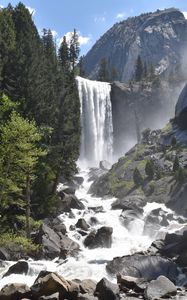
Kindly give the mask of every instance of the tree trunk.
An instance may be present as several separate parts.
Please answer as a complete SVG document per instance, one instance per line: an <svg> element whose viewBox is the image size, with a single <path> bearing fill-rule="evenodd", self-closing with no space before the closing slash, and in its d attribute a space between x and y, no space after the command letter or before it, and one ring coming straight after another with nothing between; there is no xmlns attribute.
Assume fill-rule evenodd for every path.
<svg viewBox="0 0 187 300"><path fill-rule="evenodd" d="M30 225L30 217L31 211L30 213L31 198L30 200L31 192L30 181L30 177L28 174L26 181L26 235L29 240L30 236L30 230L31 232Z"/></svg>

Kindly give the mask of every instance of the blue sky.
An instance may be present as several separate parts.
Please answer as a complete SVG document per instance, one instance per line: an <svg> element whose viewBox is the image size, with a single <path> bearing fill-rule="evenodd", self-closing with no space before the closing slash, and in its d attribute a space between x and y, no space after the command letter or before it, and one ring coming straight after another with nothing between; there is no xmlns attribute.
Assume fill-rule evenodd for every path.
<svg viewBox="0 0 187 300"><path fill-rule="evenodd" d="M155 1L145 0L96 0L92 1L86 0L23 0L22 2L28 7L33 10L33 18L38 29L49 28L54 31L53 32L58 44L63 36L75 28L80 34L81 54L85 54L98 39L102 35L115 23L132 16L138 15L144 12L148 12L171 7L179 8L182 12L186 12L186 18L187 16L187 0L159 0ZM0 6L6 7L9 2L14 6L20 1L12 0L0 0Z"/></svg>

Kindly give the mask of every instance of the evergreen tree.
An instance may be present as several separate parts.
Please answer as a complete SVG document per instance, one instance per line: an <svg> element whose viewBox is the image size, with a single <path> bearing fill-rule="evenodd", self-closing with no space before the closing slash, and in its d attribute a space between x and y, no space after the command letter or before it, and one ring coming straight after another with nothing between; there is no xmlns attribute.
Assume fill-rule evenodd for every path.
<svg viewBox="0 0 187 300"><path fill-rule="evenodd" d="M144 67L140 56L139 54L136 62L135 71L135 81L139 82L143 78L144 72Z"/></svg>
<svg viewBox="0 0 187 300"><path fill-rule="evenodd" d="M145 172L149 179L153 179L155 171L154 164L152 161L153 160L148 160L145 167Z"/></svg>
<svg viewBox="0 0 187 300"><path fill-rule="evenodd" d="M28 120L24 119L14 112L13 112L9 121L5 125L1 127L1 138L2 144L0 145L1 163L0 185L1 187L0 197L1 213L4 209L4 214L7 207L17 206L19 212L19 209L25 209L26 224L27 224L26 232L28 239L30 236L30 223L29 223L31 212L30 214L31 202L31 191L33 182L35 179L36 167L39 157L46 153L37 145L41 138L37 128L34 122L29 122Z"/></svg>
<svg viewBox="0 0 187 300"><path fill-rule="evenodd" d="M142 185L143 181L143 178L140 172L137 167L134 169L133 176L133 180L136 186L138 186Z"/></svg>
<svg viewBox="0 0 187 300"><path fill-rule="evenodd" d="M106 82L110 81L109 76L108 63L106 58L102 58L100 62L98 73L97 80L99 81Z"/></svg>
<svg viewBox="0 0 187 300"><path fill-rule="evenodd" d="M75 75L75 68L77 64L80 51L79 42L79 38L78 34L75 29L74 30L71 36L69 50L69 54L72 71L74 72Z"/></svg>
<svg viewBox="0 0 187 300"><path fill-rule="evenodd" d="M79 65L79 76L84 77L85 75L84 66L83 65L84 55L80 57L78 67Z"/></svg>

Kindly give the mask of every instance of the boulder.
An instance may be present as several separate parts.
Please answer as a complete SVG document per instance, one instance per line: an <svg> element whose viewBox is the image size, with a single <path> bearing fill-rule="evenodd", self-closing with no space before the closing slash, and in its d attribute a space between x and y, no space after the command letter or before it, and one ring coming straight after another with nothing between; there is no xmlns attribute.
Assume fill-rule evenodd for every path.
<svg viewBox="0 0 187 300"><path fill-rule="evenodd" d="M167 278L164 276L160 276L155 280L151 281L148 285L145 291L145 299L148 300L156 300L162 298L168 298L177 294L177 289L173 283Z"/></svg>
<svg viewBox="0 0 187 300"><path fill-rule="evenodd" d="M88 294L81 295L81 293L77 298L76 300L98 300L98 298Z"/></svg>
<svg viewBox="0 0 187 300"><path fill-rule="evenodd" d="M51 228L61 237L61 236L66 234L67 231L66 228L65 224L63 223L60 217L55 217L57 218L46 219L45 218L44 223Z"/></svg>
<svg viewBox="0 0 187 300"><path fill-rule="evenodd" d="M68 256L73 256L73 257L77 256L78 252L80 251L80 247L79 244L72 240L68 237L67 236L63 236L61 239L60 243L61 247L60 257L65 259Z"/></svg>
<svg viewBox="0 0 187 300"><path fill-rule="evenodd" d="M113 228L111 227L105 227L105 226L98 229L97 232L93 231L88 235L84 241L84 245L89 248L92 249L100 247L103 248L110 248L112 243L112 238Z"/></svg>
<svg viewBox="0 0 187 300"><path fill-rule="evenodd" d="M79 201L75 195L67 194L63 192L60 192L60 194L61 200L59 204L58 209L59 214L62 213L66 212L70 212L72 208L73 209L77 209L82 210L85 208L84 204L80 201Z"/></svg>
<svg viewBox="0 0 187 300"><path fill-rule="evenodd" d="M100 160L99 167L100 169L104 170L108 170L112 167L111 163L105 160L101 161Z"/></svg>
<svg viewBox="0 0 187 300"><path fill-rule="evenodd" d="M17 263L9 267L8 271L3 275L3 277L10 276L12 274L25 274L25 276L28 272L29 266L27 262L25 261L18 261Z"/></svg>
<svg viewBox="0 0 187 300"><path fill-rule="evenodd" d="M154 280L161 275L165 276L172 281L176 282L179 272L176 264L170 260L159 256L138 254L135 254L130 256L131 255L120 257L116 257L111 261L107 263L106 268L109 274L115 274L119 273L123 276L130 276L138 278L143 278L148 281Z"/></svg>
<svg viewBox="0 0 187 300"><path fill-rule="evenodd" d="M128 289L133 290L139 293L144 291L147 285L147 283L144 279L140 278L138 278L130 276L121 276L121 274L118 274L117 277L117 282L119 285L120 286L120 290L126 291Z"/></svg>
<svg viewBox="0 0 187 300"><path fill-rule="evenodd" d="M75 226L78 228L83 229L81 230L87 231L89 228L89 226L85 220L86 219L80 218L77 222Z"/></svg>
<svg viewBox="0 0 187 300"><path fill-rule="evenodd" d="M77 253L79 249L79 245L66 236L65 235L61 235L59 236L53 229L48 226L44 224L43 223L40 227L39 232L36 238L35 242L42 245L42 257L47 258L53 259L59 256L65 258L69 255L75 256Z"/></svg>
<svg viewBox="0 0 187 300"><path fill-rule="evenodd" d="M48 296L53 294L57 292L59 293L59 298L62 299L66 298L68 299L72 299L78 295L79 291L79 286L74 282L65 280L63 277L55 273L50 272L46 271L41 271L31 288L32 293L34 297L35 298L39 299L39 297L44 296Z"/></svg>
<svg viewBox="0 0 187 300"><path fill-rule="evenodd" d="M39 229L38 236L37 234L35 242L41 245L42 245L42 255L43 257L53 259L60 255L61 249L61 243L59 235L51 228L48 226L44 224L42 224Z"/></svg>
<svg viewBox="0 0 187 300"><path fill-rule="evenodd" d="M130 229L131 226L130 223L138 219L141 219L142 217L142 215L139 209L135 210L134 210L128 209L130 210L123 210L120 216L120 219L123 225L128 228Z"/></svg>
<svg viewBox="0 0 187 300"><path fill-rule="evenodd" d="M0 300L18 300L29 297L30 293L30 289L27 285L23 284L20 284L16 283L14 284L10 284L6 285L1 289L0 294Z"/></svg>
<svg viewBox="0 0 187 300"><path fill-rule="evenodd" d="M42 296L38 299L41 300L60 300L59 297L59 293L58 292L51 295L47 296Z"/></svg>
<svg viewBox="0 0 187 300"><path fill-rule="evenodd" d="M0 247L0 260L10 260L10 255L9 251L5 248L4 247Z"/></svg>
<svg viewBox="0 0 187 300"><path fill-rule="evenodd" d="M133 210L139 212L139 213L143 213L143 209L142 208L145 204L145 198L142 196L134 195L123 198L115 200L111 205L112 209L118 209L129 210Z"/></svg>
<svg viewBox="0 0 187 300"><path fill-rule="evenodd" d="M96 288L96 286L97 282L93 280L89 279L80 280L76 279L74 281L78 284L79 284L80 293L82 294L86 294L93 295Z"/></svg>
<svg viewBox="0 0 187 300"><path fill-rule="evenodd" d="M96 288L94 294L94 295L98 297L99 300L116 300L120 299L119 296L119 290L118 285L112 283L105 278L103 278L97 283Z"/></svg>

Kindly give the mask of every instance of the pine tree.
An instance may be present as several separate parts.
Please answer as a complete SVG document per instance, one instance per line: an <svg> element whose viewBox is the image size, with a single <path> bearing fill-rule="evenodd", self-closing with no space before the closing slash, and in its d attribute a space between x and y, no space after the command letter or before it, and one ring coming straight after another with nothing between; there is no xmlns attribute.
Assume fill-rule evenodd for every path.
<svg viewBox="0 0 187 300"><path fill-rule="evenodd" d="M98 81L106 82L110 81L109 76L108 63L106 58L102 58L100 62L98 73L97 78Z"/></svg>
<svg viewBox="0 0 187 300"><path fill-rule="evenodd" d="M137 169L139 168L135 168L133 174L133 180L136 186L138 186L142 185L143 181L143 178L139 170Z"/></svg>
<svg viewBox="0 0 187 300"><path fill-rule="evenodd" d="M135 71L135 81L139 82L143 78L144 72L144 67L140 56L139 54L136 62Z"/></svg>
<svg viewBox="0 0 187 300"><path fill-rule="evenodd" d="M33 181L35 180L36 168L37 163L40 156L45 155L45 153L38 145L39 140L40 142L41 137L36 126L35 122L24 119L14 112L13 112L10 119L1 129L1 138L2 144L0 145L1 163L0 185L1 189L0 195L1 211L7 207L13 205L19 208L25 209L26 225L26 234L29 239L30 235L30 223L29 223L31 212L30 213L31 203L31 192Z"/></svg>
<svg viewBox="0 0 187 300"><path fill-rule="evenodd" d="M148 177L148 178L152 180L154 176L155 172L154 163L153 164L152 160L148 160L145 167L145 172Z"/></svg>
<svg viewBox="0 0 187 300"><path fill-rule="evenodd" d="M78 61L78 59L80 51L79 42L79 38L78 34L75 29L74 30L71 36L69 50L69 54L71 65L72 70L74 73L75 75L75 68Z"/></svg>

